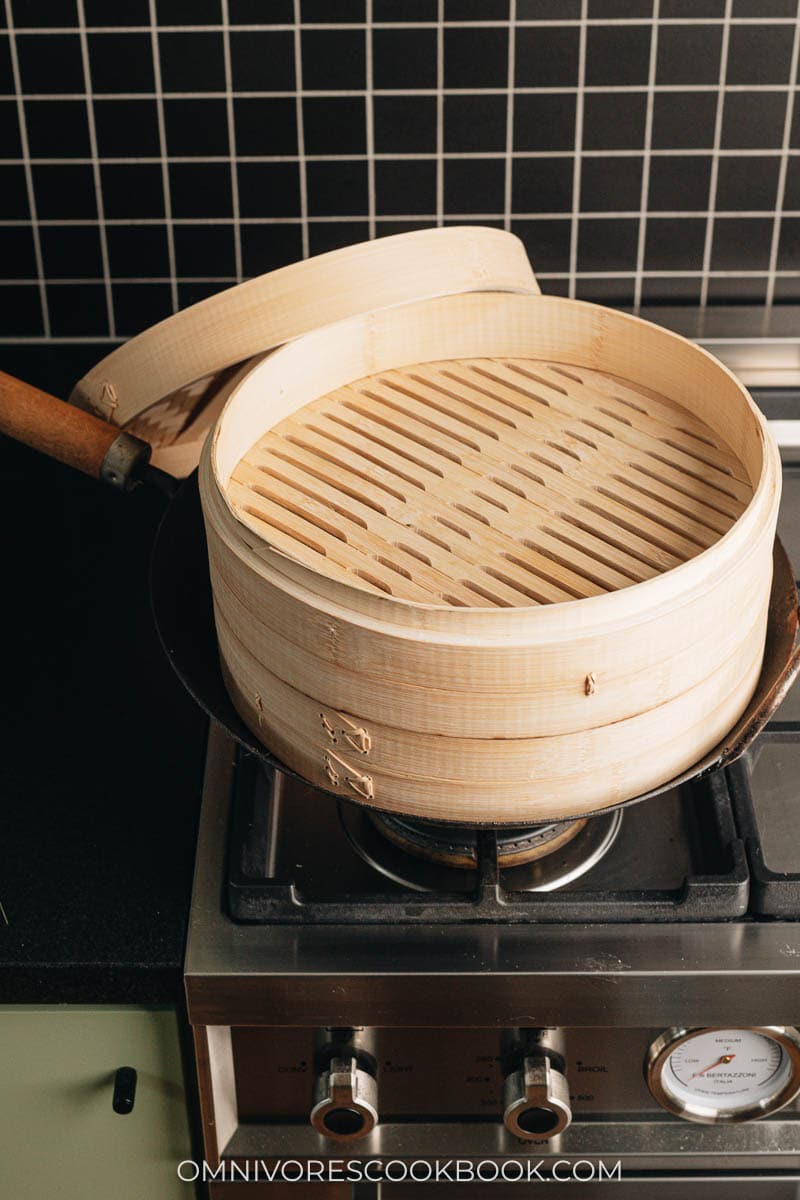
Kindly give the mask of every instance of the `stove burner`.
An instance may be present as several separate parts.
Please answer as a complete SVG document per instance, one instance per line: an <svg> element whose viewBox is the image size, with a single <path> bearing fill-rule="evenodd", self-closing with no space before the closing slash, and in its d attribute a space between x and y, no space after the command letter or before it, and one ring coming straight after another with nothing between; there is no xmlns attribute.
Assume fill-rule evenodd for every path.
<svg viewBox="0 0 800 1200"><path fill-rule="evenodd" d="M417 892L465 891L476 885L479 865L479 830L458 827L442 827L388 814L375 814L350 804L339 804L340 819L350 841L362 859L386 877L407 888ZM497 830L498 859L504 886L515 891L548 892L562 887L585 874L601 860L615 842L622 820L622 811L618 809L593 818L534 827Z"/></svg>
<svg viewBox="0 0 800 1200"><path fill-rule="evenodd" d="M469 827L434 825L428 822L387 813L372 812L369 817L377 829L400 849L425 860L446 866L474 871L478 862L478 830ZM586 818L531 827L502 828L497 831L497 851L498 865L502 868L514 867L536 860L556 851L573 839L586 824Z"/></svg>

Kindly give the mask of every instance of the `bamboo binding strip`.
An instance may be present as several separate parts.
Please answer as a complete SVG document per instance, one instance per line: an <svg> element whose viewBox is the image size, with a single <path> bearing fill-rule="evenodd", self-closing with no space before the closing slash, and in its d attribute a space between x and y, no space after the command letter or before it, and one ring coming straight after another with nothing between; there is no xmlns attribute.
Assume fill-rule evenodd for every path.
<svg viewBox="0 0 800 1200"><path fill-rule="evenodd" d="M579 302L539 296L465 294L406 305L315 332L270 356L235 386L200 468L222 663L234 701L249 727L288 764L319 785L383 809L460 822L523 822L573 816L629 798L687 769L724 736L753 695L763 652L780 479L777 452L748 394L722 365L684 339L629 316Z"/></svg>

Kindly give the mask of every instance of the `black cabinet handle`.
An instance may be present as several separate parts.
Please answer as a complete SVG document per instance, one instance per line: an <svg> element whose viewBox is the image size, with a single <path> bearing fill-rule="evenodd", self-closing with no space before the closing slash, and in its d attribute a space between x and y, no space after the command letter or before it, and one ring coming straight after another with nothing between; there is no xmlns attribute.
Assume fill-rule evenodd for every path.
<svg viewBox="0 0 800 1200"><path fill-rule="evenodd" d="M129 1114L133 1110L137 1081L137 1071L131 1067L119 1067L115 1073L112 1106L114 1112L121 1115Z"/></svg>

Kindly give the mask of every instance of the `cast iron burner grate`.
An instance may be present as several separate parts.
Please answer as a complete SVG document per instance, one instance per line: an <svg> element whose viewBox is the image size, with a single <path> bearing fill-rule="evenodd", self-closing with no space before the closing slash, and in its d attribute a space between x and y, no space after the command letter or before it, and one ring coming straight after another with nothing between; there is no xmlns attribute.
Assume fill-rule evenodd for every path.
<svg viewBox="0 0 800 1200"><path fill-rule="evenodd" d="M800 850L798 846L795 797L800 763L800 745L796 723L788 723L783 727L777 722L763 733L747 754L727 769L729 788L734 799L734 812L739 832L745 843L751 879L750 912L757 916L796 920L800 917Z"/></svg>
<svg viewBox="0 0 800 1200"><path fill-rule="evenodd" d="M424 891L379 873L354 846L346 824L368 819L365 810L335 801L276 773L240 750L234 780L226 894L228 912L234 920L258 923L354 924L407 924L579 922L675 922L731 920L747 912L749 874L743 843L737 835L727 777L721 771L655 799L594 820L618 824L615 842L581 878L573 877L556 891L527 891L513 885L516 869L500 870L497 859L497 833L489 828L477 831L475 870L442 869L427 863L435 873Z"/></svg>

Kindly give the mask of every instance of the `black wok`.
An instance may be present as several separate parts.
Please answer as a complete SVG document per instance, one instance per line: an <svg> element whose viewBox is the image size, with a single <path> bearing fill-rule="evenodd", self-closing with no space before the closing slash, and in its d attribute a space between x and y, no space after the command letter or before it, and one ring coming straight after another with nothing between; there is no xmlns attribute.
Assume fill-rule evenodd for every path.
<svg viewBox="0 0 800 1200"><path fill-rule="evenodd" d="M203 520L196 472L180 482L148 464L149 448L142 442L11 377L0 374L0 431L124 490L142 484L158 487L169 498L151 554L150 592L153 615L165 654L185 688L197 703L237 743L265 763L294 778L301 778L266 749L242 722L226 690L219 662ZM798 644L798 598L793 572L782 544L776 538L765 656L759 683L747 710L722 742L684 774L617 807L639 803L729 764L741 756L777 709L800 670L800 648ZM339 802L340 795L326 792Z"/></svg>

